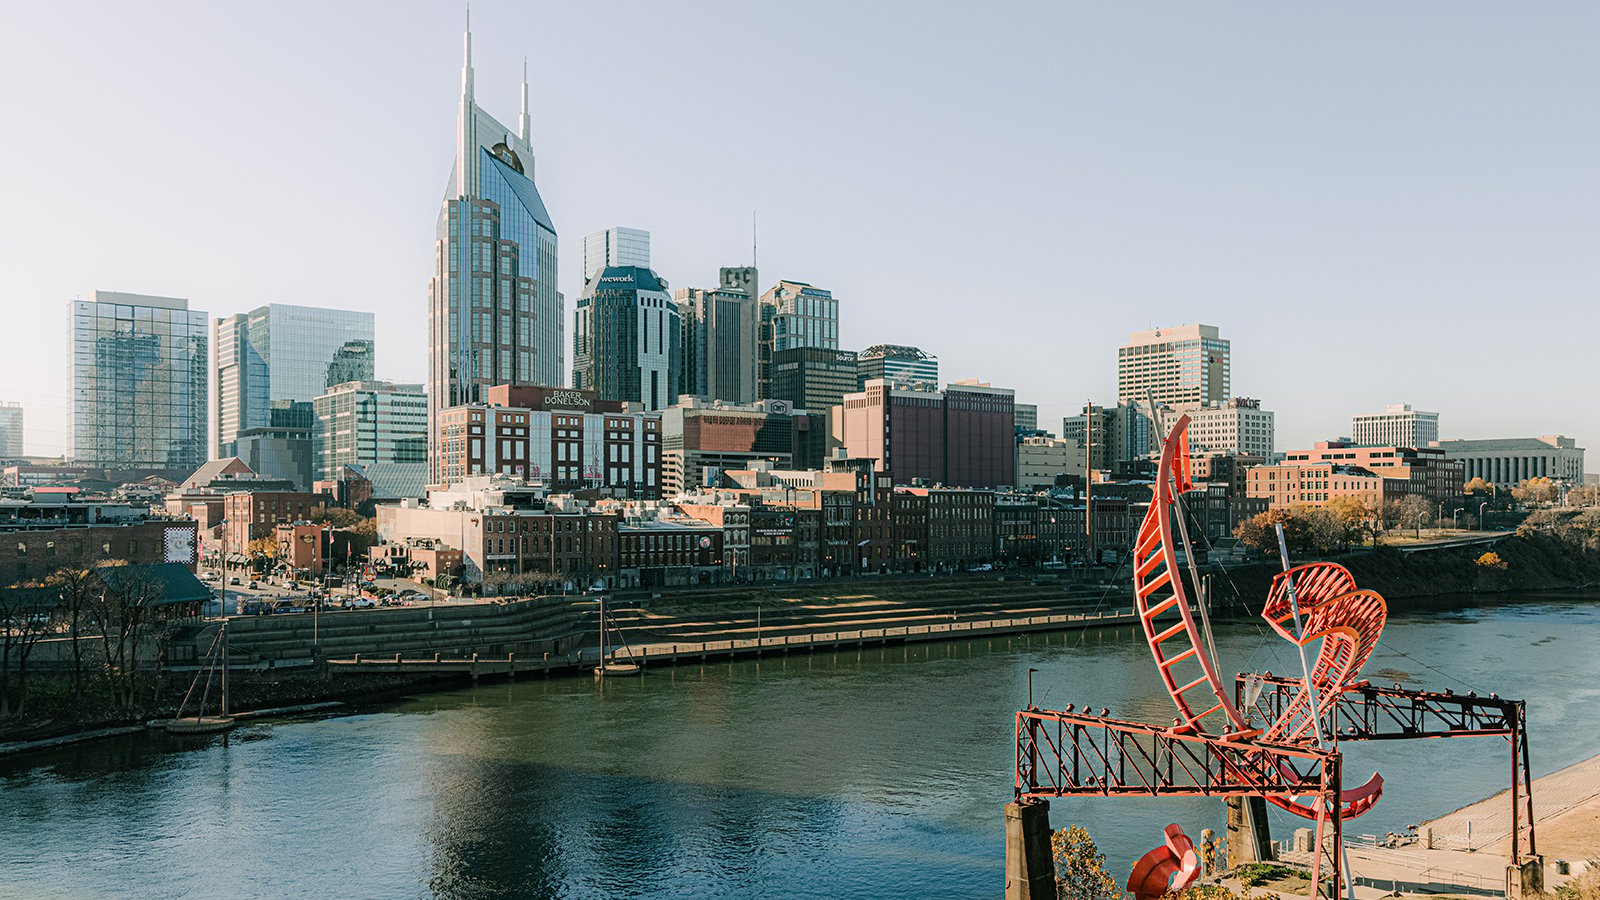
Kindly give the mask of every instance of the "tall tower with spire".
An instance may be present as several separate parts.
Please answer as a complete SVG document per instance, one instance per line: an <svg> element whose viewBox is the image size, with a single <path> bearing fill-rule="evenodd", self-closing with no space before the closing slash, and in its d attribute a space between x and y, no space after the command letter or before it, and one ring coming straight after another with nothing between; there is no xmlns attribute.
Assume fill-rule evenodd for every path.
<svg viewBox="0 0 1600 900"><path fill-rule="evenodd" d="M534 155L531 143L527 65L525 59L518 130L514 133L475 103L470 26L464 35L464 59L457 124L455 160L438 218L435 269L429 281L428 397L430 478L439 478L438 412L453 406L481 401L483 388L499 384L562 385L564 378L564 303L557 289L557 233L533 179Z"/></svg>

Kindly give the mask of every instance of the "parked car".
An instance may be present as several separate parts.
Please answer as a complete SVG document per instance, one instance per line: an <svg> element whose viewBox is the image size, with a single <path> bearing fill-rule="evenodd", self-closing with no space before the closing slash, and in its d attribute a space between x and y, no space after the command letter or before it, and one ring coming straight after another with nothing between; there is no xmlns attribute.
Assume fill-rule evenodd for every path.
<svg viewBox="0 0 1600 900"><path fill-rule="evenodd" d="M377 606L378 602L375 598L363 596L347 599L344 604L345 608L352 609L373 608Z"/></svg>
<svg viewBox="0 0 1600 900"><path fill-rule="evenodd" d="M241 579L236 576L229 579L229 585L241 585Z"/></svg>

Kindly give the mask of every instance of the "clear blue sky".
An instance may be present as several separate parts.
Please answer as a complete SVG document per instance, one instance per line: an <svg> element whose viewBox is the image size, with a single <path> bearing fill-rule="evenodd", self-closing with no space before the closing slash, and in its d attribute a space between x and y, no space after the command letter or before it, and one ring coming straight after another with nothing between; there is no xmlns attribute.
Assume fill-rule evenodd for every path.
<svg viewBox="0 0 1600 900"><path fill-rule="evenodd" d="M1115 398L1115 348L1130 331L1196 321L1217 325L1233 343L1233 390L1277 412L1279 450L1349 432L1349 416L1401 401L1439 412L1446 438L1569 434L1598 454L1593 361L1600 353L1599 53L1600 7L1585 3L1099 4L626 3L476 2L472 13L478 99L504 121L515 121L523 56L530 58L538 181L561 236L561 287L571 305L579 290L580 236L611 224L650 229L655 266L675 287L713 284L717 267L749 260L751 209L759 210L762 283L795 278L831 288L840 299L842 344L912 343L940 356L942 374L1014 387L1051 431L1082 400ZM460 3L278 3L8 4L0 11L0 171L8 172L0 245L8 339L0 356L0 398L26 404L30 453L58 453L65 447L69 300L98 288L185 297L215 318L272 301L376 310L380 378L423 380L425 306L436 219L453 152L463 12Z"/></svg>

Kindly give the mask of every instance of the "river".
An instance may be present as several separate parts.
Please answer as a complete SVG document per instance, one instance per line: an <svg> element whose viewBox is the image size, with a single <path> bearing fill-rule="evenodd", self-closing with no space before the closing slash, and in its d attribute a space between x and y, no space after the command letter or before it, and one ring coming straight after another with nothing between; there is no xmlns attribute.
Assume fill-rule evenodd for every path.
<svg viewBox="0 0 1600 900"><path fill-rule="evenodd" d="M1130 629L931 644L651 671L641 678L527 680L431 694L343 716L253 723L222 739L141 735L0 760L0 897L547 898L679 897L928 898L997 897L1003 886L1003 805L1010 799L1014 710L1024 702L1030 666L1039 705L1092 704L1124 717L1162 723L1172 717L1146 648ZM1464 598L1393 616L1365 673L1377 681L1528 698L1535 776L1591 756L1600 730L1600 595L1538 596L1481 605ZM1386 797L1350 831L1380 834L1455 809L1507 786L1510 756L1502 739L1345 744L1347 779L1357 784L1376 768L1386 777ZM1120 875L1176 821L1192 833L1222 824L1221 800L1057 800L1051 823L1085 823ZM1290 674L1299 666L1291 646L1251 622L1221 626L1216 640L1224 672L1257 667ZM1297 824L1279 818L1275 837Z"/></svg>

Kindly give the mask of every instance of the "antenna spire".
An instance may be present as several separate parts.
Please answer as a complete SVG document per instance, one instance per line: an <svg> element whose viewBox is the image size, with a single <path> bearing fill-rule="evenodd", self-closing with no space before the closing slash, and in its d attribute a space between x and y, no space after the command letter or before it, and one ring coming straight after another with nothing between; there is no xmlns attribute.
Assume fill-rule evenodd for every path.
<svg viewBox="0 0 1600 900"><path fill-rule="evenodd" d="M519 122L519 131L522 142L531 147L531 135L529 107L528 61L525 55L523 69L523 78L521 86L521 110Z"/></svg>
<svg viewBox="0 0 1600 900"><path fill-rule="evenodd" d="M754 209L752 212L752 268L757 267L757 226L756 217L757 213Z"/></svg>
<svg viewBox="0 0 1600 900"><path fill-rule="evenodd" d="M470 1L466 5L466 29L464 33L464 59L462 75L462 84L463 96L470 99L473 93L473 77L471 57L470 4Z"/></svg>

